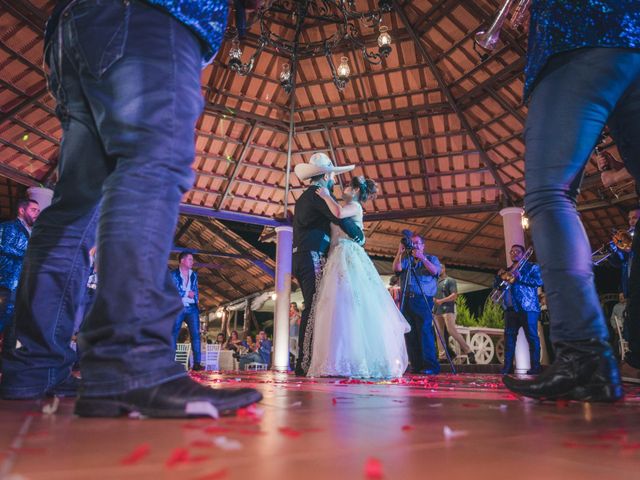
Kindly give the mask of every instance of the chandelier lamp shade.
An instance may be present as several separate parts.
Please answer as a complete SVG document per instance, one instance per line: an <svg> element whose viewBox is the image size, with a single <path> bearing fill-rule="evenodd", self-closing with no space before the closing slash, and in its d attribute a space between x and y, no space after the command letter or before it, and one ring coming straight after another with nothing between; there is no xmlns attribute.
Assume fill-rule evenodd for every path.
<svg viewBox="0 0 640 480"><path fill-rule="evenodd" d="M229 27L225 35L232 40L227 66L238 75L246 76L251 72L260 54L266 49L276 52L278 56L285 58L278 80L283 89L289 94L295 89L296 72L301 60L322 56L326 58L336 87L342 91L349 83L351 71L346 51L359 51L363 59L370 64L381 64L392 52L392 38L387 27L383 23L383 16L393 10L393 0L379 0L375 9L363 11L356 9L356 0L279 0L267 1L264 6L256 11L254 16L248 23L244 18L243 0L236 0L234 4L236 11L236 27ZM372 29L378 33L377 45L367 45L360 28ZM242 62L243 52L241 44L250 39L255 50L246 62ZM339 63L333 60L339 57Z"/></svg>

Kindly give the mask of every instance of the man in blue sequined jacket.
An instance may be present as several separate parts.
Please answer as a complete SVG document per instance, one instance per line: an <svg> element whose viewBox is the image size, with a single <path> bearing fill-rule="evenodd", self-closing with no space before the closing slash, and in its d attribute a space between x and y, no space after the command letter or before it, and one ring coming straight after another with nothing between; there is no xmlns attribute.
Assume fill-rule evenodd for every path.
<svg viewBox="0 0 640 480"><path fill-rule="evenodd" d="M193 186L194 130L204 104L200 83L202 66L209 63L218 50L227 24L227 0L60 0L46 27L44 59L48 67L48 86L57 103L56 110L63 134L59 155L59 177L52 205L43 212L34 228L25 257L15 314L17 341L4 347L0 394L7 399L39 399L49 395L76 396L79 380L70 372L76 356L70 345L75 315L83 299L90 265L89 249L96 244L100 255L100 277L94 305L84 321L79 337L82 392L75 405L75 414L86 417L115 417L133 412L152 417L181 417L227 413L262 399L255 389L213 390L193 381L175 360L172 327L183 307L167 269L181 198Z"/></svg>
<svg viewBox="0 0 640 480"><path fill-rule="evenodd" d="M21 274L24 255L27 248L32 227L40 212L38 202L29 199L19 200L17 206L18 214L15 220L0 223L0 334L9 323L13 313L16 292Z"/></svg>
<svg viewBox="0 0 640 480"><path fill-rule="evenodd" d="M603 129L607 125L629 172L640 179L640 2L636 0L532 0L524 97L529 103L525 132L525 202L537 257L540 263L549 307L551 336L556 354L553 364L534 380L505 377L504 382L512 391L535 398L558 398L591 401L615 401L623 396L618 369L608 339L608 330L595 287L590 245L576 208L576 200L583 172ZM633 286L635 270L637 282L630 290L629 306L636 341L629 341L632 354L627 362L640 366L640 263L635 261L630 281ZM640 241L636 235L634 251L638 252Z"/></svg>
<svg viewBox="0 0 640 480"><path fill-rule="evenodd" d="M535 263L526 261L518 272L513 272L515 281L506 291L503 298L504 320L505 361L502 374L512 373L518 330L522 328L529 346L530 360L530 369L527 374L540 374L540 342L537 329L540 312L540 306L538 296L538 288L542 286L540 267ZM509 254L514 265L521 260L525 253L525 248L521 245L516 244L511 247ZM494 288L502 281L500 275L505 270L501 270L495 279Z"/></svg>
<svg viewBox="0 0 640 480"><path fill-rule="evenodd" d="M181 252L179 255L179 267L171 271L171 276L175 285L183 305L183 309L178 315L173 328L173 334L174 344L177 343L178 335L183 323L186 323L190 335L193 355L193 370L202 370L201 359L201 345L198 300L199 302L198 274L193 269L194 258L192 254L188 252Z"/></svg>

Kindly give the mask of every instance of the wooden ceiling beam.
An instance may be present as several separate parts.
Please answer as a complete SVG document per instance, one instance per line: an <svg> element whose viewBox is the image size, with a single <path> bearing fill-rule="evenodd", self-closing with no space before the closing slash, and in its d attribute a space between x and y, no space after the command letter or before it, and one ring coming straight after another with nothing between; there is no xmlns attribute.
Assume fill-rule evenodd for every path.
<svg viewBox="0 0 640 480"><path fill-rule="evenodd" d="M364 221L376 221L415 218L421 218L437 216L448 216L500 211L502 205L497 204L476 204L461 206L439 207L431 207L427 208L411 209L365 214Z"/></svg>
<svg viewBox="0 0 640 480"><path fill-rule="evenodd" d="M443 92L448 102L457 115L464 129L468 131L472 141L478 151L483 162L489 169L498 187L504 196L505 201L509 204L513 203L511 193L505 185L499 174L496 166L482 147L482 143L477 133L473 129L470 124L464 113L460 108L443 78L441 73L431 58L420 38L416 33L409 21L402 7L394 0L398 14L412 36L416 46L423 58L429 65L431 70Z"/></svg>

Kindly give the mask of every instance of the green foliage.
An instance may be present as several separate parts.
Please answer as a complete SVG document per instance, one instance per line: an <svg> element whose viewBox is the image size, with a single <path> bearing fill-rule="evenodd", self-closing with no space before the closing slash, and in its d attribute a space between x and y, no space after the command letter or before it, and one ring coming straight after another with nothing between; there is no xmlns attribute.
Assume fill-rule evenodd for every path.
<svg viewBox="0 0 640 480"><path fill-rule="evenodd" d="M478 326L476 317L471 311L468 306L466 298L462 295L458 295L456 302L456 322L458 326L473 327Z"/></svg>
<svg viewBox="0 0 640 480"><path fill-rule="evenodd" d="M504 315L503 310L500 305L493 303L490 298L487 298L483 307L482 312L478 320L479 325L486 328L498 328L500 329L504 327Z"/></svg>

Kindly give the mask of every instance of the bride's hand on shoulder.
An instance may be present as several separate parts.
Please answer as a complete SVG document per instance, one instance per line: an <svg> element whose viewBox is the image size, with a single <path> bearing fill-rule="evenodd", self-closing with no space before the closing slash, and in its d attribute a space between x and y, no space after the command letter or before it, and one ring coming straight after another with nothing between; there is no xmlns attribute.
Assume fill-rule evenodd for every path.
<svg viewBox="0 0 640 480"><path fill-rule="evenodd" d="M315 192L317 195L324 199L326 198L330 198L330 194L329 190L325 187L319 187Z"/></svg>

